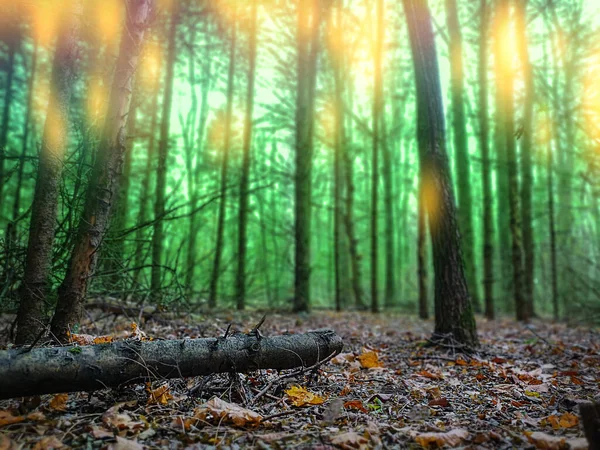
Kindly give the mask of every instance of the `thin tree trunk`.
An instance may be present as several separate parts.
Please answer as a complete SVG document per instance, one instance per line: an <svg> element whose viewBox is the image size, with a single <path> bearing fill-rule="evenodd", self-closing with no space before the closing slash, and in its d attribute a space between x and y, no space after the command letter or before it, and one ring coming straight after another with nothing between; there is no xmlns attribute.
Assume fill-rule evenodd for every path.
<svg viewBox="0 0 600 450"><path fill-rule="evenodd" d="M429 315L428 306L428 264L426 238L427 229L426 225L427 215L424 193L424 173L419 173L418 204L417 256L418 262L418 305L419 317L423 319L428 319Z"/></svg>
<svg viewBox="0 0 600 450"><path fill-rule="evenodd" d="M481 22L479 32L479 44L478 79L479 85L478 98L479 108L478 115L480 135L479 144L482 161L483 217L483 273L485 316L488 320L493 320L495 316L494 305L494 282L493 259L494 255L493 242L493 210L492 187L490 152L489 140L488 91L488 30L490 22L489 17L488 0L480 0L480 8Z"/></svg>
<svg viewBox="0 0 600 450"><path fill-rule="evenodd" d="M86 197L86 201L79 225L75 244L65 277L59 289L58 301L51 325L51 332L56 340L67 343L69 330L80 321L82 306L87 291L88 283L95 270L101 245L107 230L112 207L122 169L124 155L126 148L126 129L128 118L134 77L145 32L151 17L153 0L131 0L127 5L127 17L122 34L119 55L117 59L104 128Z"/></svg>
<svg viewBox="0 0 600 450"><path fill-rule="evenodd" d="M0 128L0 199L4 198L3 195L4 186L6 182L5 165L6 153L8 141L8 136L11 114L13 91L13 83L15 72L15 61L17 40L11 35L8 45L8 57L6 71L6 80L4 88L5 92L2 116L2 122ZM0 219L3 215L3 211L2 204L0 204Z"/></svg>
<svg viewBox="0 0 600 450"><path fill-rule="evenodd" d="M156 191L154 207L154 216L155 220L153 226L152 244L151 295L160 303L162 299L161 289L162 281L162 259L164 251L164 225L163 218L165 210L165 205L167 174L167 160L169 149L170 118L172 105L175 64L176 60L176 36L179 17L178 5L175 1L171 9L171 21L169 31L165 79L159 142L158 147L158 165L156 173Z"/></svg>
<svg viewBox="0 0 600 450"><path fill-rule="evenodd" d="M445 130L441 89L431 16L426 0L403 0L411 44L416 84L418 121L417 132L423 187L422 193L427 211L433 251L435 282L435 326L434 339L439 340L455 340L467 346L478 346L475 322L464 272L464 267L460 245L460 237L455 216L456 208L448 161L445 146Z"/></svg>
<svg viewBox="0 0 600 450"><path fill-rule="evenodd" d="M522 223L524 258L524 298L527 317L534 317L534 272L535 256L532 217L532 202L533 180L532 155L533 125L534 88L533 71L529 55L527 35L526 31L527 21L526 7L527 0L516 2L516 27L519 46L518 51L523 75L525 94L524 99L521 144L522 183L520 195L522 207Z"/></svg>
<svg viewBox="0 0 600 450"><path fill-rule="evenodd" d="M464 70L463 55L463 42L458 15L456 0L445 0L446 7L447 25L449 33L449 43L451 82L451 97L453 140L456 165L458 200L458 216L465 258L465 271L474 309L477 313L481 311L479 296L479 285L477 278L476 263L474 249L474 238L472 216L472 201L470 175L471 171L467 129L467 120L465 112Z"/></svg>
<svg viewBox="0 0 600 450"><path fill-rule="evenodd" d="M248 191L249 185L250 164L253 126L252 118L253 114L255 89L256 69L257 37L257 0L252 0L251 11L251 20L249 32L249 60L248 81L246 103L246 112L244 122L243 151L242 168L240 182L239 214L238 255L238 264L236 280L236 288L237 310L244 310L246 298L246 279L247 221L248 215L249 195Z"/></svg>
<svg viewBox="0 0 600 450"><path fill-rule="evenodd" d="M223 151L221 169L221 178L219 208L217 223L217 233L216 240L215 255L210 282L209 299L209 306L212 308L216 306L218 293L218 283L221 272L221 262L223 250L224 233L226 213L227 191L227 177L228 171L231 140L231 126L233 110L233 104L236 58L237 24L234 22L231 36L227 88L227 97L224 138Z"/></svg>
<svg viewBox="0 0 600 450"><path fill-rule="evenodd" d="M65 31L59 36L55 52L52 72L50 100L48 106L40 153L29 231L29 236L17 323L16 343L21 344L33 342L43 331L46 325L46 304L49 287L49 276L52 263L52 253L54 241L59 192L61 181L64 155L67 149L67 143L69 116L69 107L76 76L79 36L81 21L82 5L81 1L77 1L66 15L63 26Z"/></svg>
<svg viewBox="0 0 600 450"><path fill-rule="evenodd" d="M311 228L312 175L314 106L316 86L318 48L320 24L320 4L319 0L298 4L298 24L297 35L298 57L298 71L296 117L296 138L295 208L295 256L294 311L308 311L310 307L311 245L310 246Z"/></svg>

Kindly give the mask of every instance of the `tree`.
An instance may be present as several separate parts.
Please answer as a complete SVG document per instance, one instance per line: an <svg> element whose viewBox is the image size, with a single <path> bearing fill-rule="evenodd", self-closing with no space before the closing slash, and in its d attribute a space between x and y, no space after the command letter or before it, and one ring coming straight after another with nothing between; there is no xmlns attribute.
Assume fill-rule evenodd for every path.
<svg viewBox="0 0 600 450"><path fill-rule="evenodd" d="M247 238L247 224L249 200L249 192L250 156L252 140L252 132L253 126L252 119L254 104L254 97L256 73L257 31L257 16L258 0L252 0L249 34L249 65L247 81L246 111L244 121L243 150L243 157L240 184L239 211L238 256L238 267L236 279L237 284L236 289L237 309L241 310L245 308L246 286L246 260Z"/></svg>
<svg viewBox="0 0 600 450"><path fill-rule="evenodd" d="M478 98L479 144L481 156L481 172L483 196L483 220L482 224L483 250L483 262L484 310L485 317L491 320L495 318L493 285L494 281L493 260L494 253L493 244L493 212L491 166L489 141L490 137L489 128L488 103L488 34L490 11L488 5L488 0L480 0L479 54L478 63L478 81L479 85Z"/></svg>
<svg viewBox="0 0 600 450"><path fill-rule="evenodd" d="M311 246L310 241L311 232L312 172L313 158L314 110L317 70L317 66L321 8L319 0L298 3L297 40L297 80L295 154L296 167L295 176L295 254L294 311L309 311L310 305Z"/></svg>
<svg viewBox="0 0 600 450"><path fill-rule="evenodd" d="M51 331L54 337L61 342L68 342L68 335L72 326L79 322L81 315L81 309L86 294L89 281L95 270L100 249L108 228L111 212L115 201L126 148L126 130L135 74L145 31L149 23L153 7L153 0L130 0L127 4L127 12L108 105L105 123L98 152L87 191L85 204L77 231L77 235L65 277L60 287L57 306L51 325Z"/></svg>
<svg viewBox="0 0 600 450"><path fill-rule="evenodd" d="M47 322L45 315L47 297L50 285L48 279L52 264L52 253L55 236L55 226L63 165L63 159L67 146L68 127L70 114L70 103L77 71L78 46L81 23L82 3L77 0L69 11L65 11L62 19L63 31L58 38L53 63L51 82L51 94L47 109L46 118L42 139L30 223L24 275L17 318L17 330L16 343L21 344L33 342L44 330Z"/></svg>
<svg viewBox="0 0 600 450"><path fill-rule="evenodd" d="M177 26L179 18L179 7L177 2L173 2L170 11L170 18L165 79L164 84L164 94L160 127L160 134L158 146L158 165L156 173L156 196L154 204L154 218L152 244L151 293L157 299L161 299L162 267L162 259L164 251L164 220L167 174L167 161L169 145L170 118L172 105L174 77L176 57L176 44Z"/></svg>
<svg viewBox="0 0 600 450"><path fill-rule="evenodd" d="M458 199L458 216L465 258L465 271L473 305L476 312L481 310L479 298L474 249L474 241L472 215L472 201L470 175L471 175L465 104L463 49L463 42L458 15L456 0L445 0L447 23L449 34L449 43L451 86L451 104L454 152L456 160L456 168Z"/></svg>
<svg viewBox="0 0 600 450"><path fill-rule="evenodd" d="M434 339L441 340L451 338L464 345L472 347L478 345L475 322L466 280L460 244L460 236L455 216L456 207L445 145L445 131L440 81L432 22L427 0L403 0L410 38L415 78L417 102L417 135L420 159L424 201L427 212L433 252L435 282L435 324Z"/></svg>

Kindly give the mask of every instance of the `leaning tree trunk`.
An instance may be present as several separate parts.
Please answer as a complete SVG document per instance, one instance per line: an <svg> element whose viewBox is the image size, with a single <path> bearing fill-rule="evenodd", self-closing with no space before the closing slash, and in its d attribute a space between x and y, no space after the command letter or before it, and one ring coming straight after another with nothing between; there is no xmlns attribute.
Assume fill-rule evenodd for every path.
<svg viewBox="0 0 600 450"><path fill-rule="evenodd" d="M427 0L403 0L404 9L406 14L412 51L416 86L418 121L417 126L417 134L422 177L424 201L427 211L433 251L435 280L435 339L453 339L466 346L476 346L478 342L474 317L464 271L464 267L460 244L460 236L455 216L456 208L448 161L445 146L445 130L441 89L432 22Z"/></svg>
<svg viewBox="0 0 600 450"><path fill-rule="evenodd" d="M465 257L465 271L474 308L476 312L480 312L479 287L477 280L476 262L474 250L474 240L472 210L472 200L470 176L471 172L467 128L467 120L465 110L465 102L463 48L463 42L458 15L456 0L446 0L447 25L449 33L449 45L451 77L451 100L454 152L456 160L456 168L458 199L458 216Z"/></svg>
<svg viewBox="0 0 600 450"><path fill-rule="evenodd" d="M246 103L246 110L244 122L243 151L242 168L240 181L238 250L238 264L236 280L236 291L237 309L241 310L245 308L246 286L246 261L249 196L250 155L251 151L253 124L252 120L254 104L254 97L256 73L257 31L258 0L252 0L251 11L251 22L249 32L249 62L248 79Z"/></svg>
<svg viewBox="0 0 600 450"><path fill-rule="evenodd" d="M176 37L178 17L178 6L175 2L171 7L171 22L169 30L167 57L161 120L158 150L158 162L156 184L156 196L154 204L154 220L152 240L151 294L160 304L162 300L161 296L162 270L161 262L164 251L164 220L167 174L167 158L169 150L169 143L170 121L175 73L176 51Z"/></svg>
<svg viewBox="0 0 600 450"><path fill-rule="evenodd" d="M29 237L25 263L24 277L21 289L20 303L17 318L17 330L16 343L21 344L34 341L43 331L46 325L45 310L49 284L48 280L52 263L52 253L55 236L55 228L64 154L67 148L67 141L69 117L69 106L75 81L82 8L82 2L74 3L63 25L64 32L59 36L55 52L51 82L51 92L42 140L30 222Z"/></svg>
<svg viewBox="0 0 600 450"><path fill-rule="evenodd" d="M226 207L227 197L227 179L229 164L229 158L231 143L231 136L232 132L231 127L233 110L236 57L237 25L234 21L230 45L229 64L227 86L227 95L223 151L221 166L220 194L217 224L217 233L215 247L215 254L210 282L208 303L211 308L215 307L217 303L218 289L218 281L221 274L221 262L224 243L224 238L225 220L227 211Z"/></svg>
<svg viewBox="0 0 600 450"><path fill-rule="evenodd" d="M134 77L145 32L151 17L153 0L130 0L127 5L127 17L121 40L121 44L113 81L104 128L87 192L85 205L79 225L74 247L64 280L59 289L58 301L51 326L51 331L56 339L66 343L70 328L80 321L82 305L87 291L88 283L95 270L101 245L107 230L122 167L126 143L126 129Z"/></svg>
<svg viewBox="0 0 600 450"><path fill-rule="evenodd" d="M18 349L0 351L0 399L54 393L101 390L107 387L149 381L159 378L176 378L208 375L218 373L247 372L262 369L284 370L299 367L310 367L341 351L343 346L342 339L331 330L317 330L302 334L265 337L257 333L237 334L227 337L197 339L148 341L132 340L100 345Z"/></svg>
<svg viewBox="0 0 600 450"><path fill-rule="evenodd" d="M482 163L483 215L483 270L484 300L485 306L484 313L486 318L491 320L495 318L493 290L494 279L493 264L493 209L491 168L489 138L488 93L488 37L489 17L488 0L480 0L480 16L479 41L478 80L479 84L478 101L479 106L478 115L480 132L479 141Z"/></svg>

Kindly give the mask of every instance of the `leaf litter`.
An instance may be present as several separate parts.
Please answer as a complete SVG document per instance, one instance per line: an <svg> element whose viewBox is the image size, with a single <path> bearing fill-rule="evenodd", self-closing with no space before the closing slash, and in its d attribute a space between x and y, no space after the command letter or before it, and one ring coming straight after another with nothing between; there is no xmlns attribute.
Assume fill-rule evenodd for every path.
<svg viewBox="0 0 600 450"><path fill-rule="evenodd" d="M321 312L304 317L288 314L271 314L260 330L265 334L298 333L317 328L332 328L344 338L344 352L314 370L288 373L267 370L246 374L223 374L179 380L155 380L151 383L88 393L55 394L33 398L0 401L0 449L25 448L67 448L114 449L174 448L274 449L287 448L353 449L382 448L494 448L587 449L578 415L578 404L600 399L600 342L598 330L537 321L527 327L509 320L478 322L481 350L471 355L461 353L461 348L432 348L427 345L434 323L396 314L339 313ZM176 339L220 336L230 325L234 331L246 332L257 321L258 313L232 313L141 321L139 325L92 310L73 341L82 345L124 339Z"/></svg>

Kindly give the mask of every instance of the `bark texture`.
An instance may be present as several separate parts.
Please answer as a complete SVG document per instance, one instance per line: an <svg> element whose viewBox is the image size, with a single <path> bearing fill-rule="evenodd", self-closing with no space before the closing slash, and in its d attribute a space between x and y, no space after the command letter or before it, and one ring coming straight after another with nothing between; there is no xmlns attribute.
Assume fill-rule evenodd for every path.
<svg viewBox="0 0 600 450"><path fill-rule="evenodd" d="M317 330L303 334L264 337L253 334L238 334L227 337L199 339L144 341L125 341L108 344L43 348L35 348L30 351L21 349L0 351L0 399L55 393L98 390L108 387L153 380L157 378L176 378L207 375L217 373L244 372L266 369L282 370L312 365L343 349L342 339L331 330Z"/></svg>
<svg viewBox="0 0 600 450"><path fill-rule="evenodd" d="M417 132L425 206L427 210L433 252L435 283L435 324L434 339L452 339L467 346L478 346L478 341L474 317L464 271L464 267L456 218L456 208L448 161L445 146L445 130L441 89L431 14L426 0L402 0L408 24L416 83L418 123Z"/></svg>
<svg viewBox="0 0 600 450"><path fill-rule="evenodd" d="M118 183L121 174L126 146L126 130L134 77L145 32L150 20L154 0L129 0L127 7L127 17L121 40L103 133L87 192L85 206L78 227L75 243L65 277L59 289L59 295L55 313L51 325L51 331L57 341L66 342L70 328L80 321L82 305L86 294L89 281L94 273L98 259L99 252L108 227L111 211L117 196Z"/></svg>
<svg viewBox="0 0 600 450"><path fill-rule="evenodd" d="M51 91L42 140L32 208L23 282L21 288L20 302L17 320L17 330L16 343L22 344L34 341L46 326L46 304L49 287L49 277L52 261L52 253L55 236L56 219L64 156L66 151L69 119L69 106L77 71L78 46L81 22L82 5L79 1L74 3L63 24L64 33L59 36L54 57L51 81Z"/></svg>

